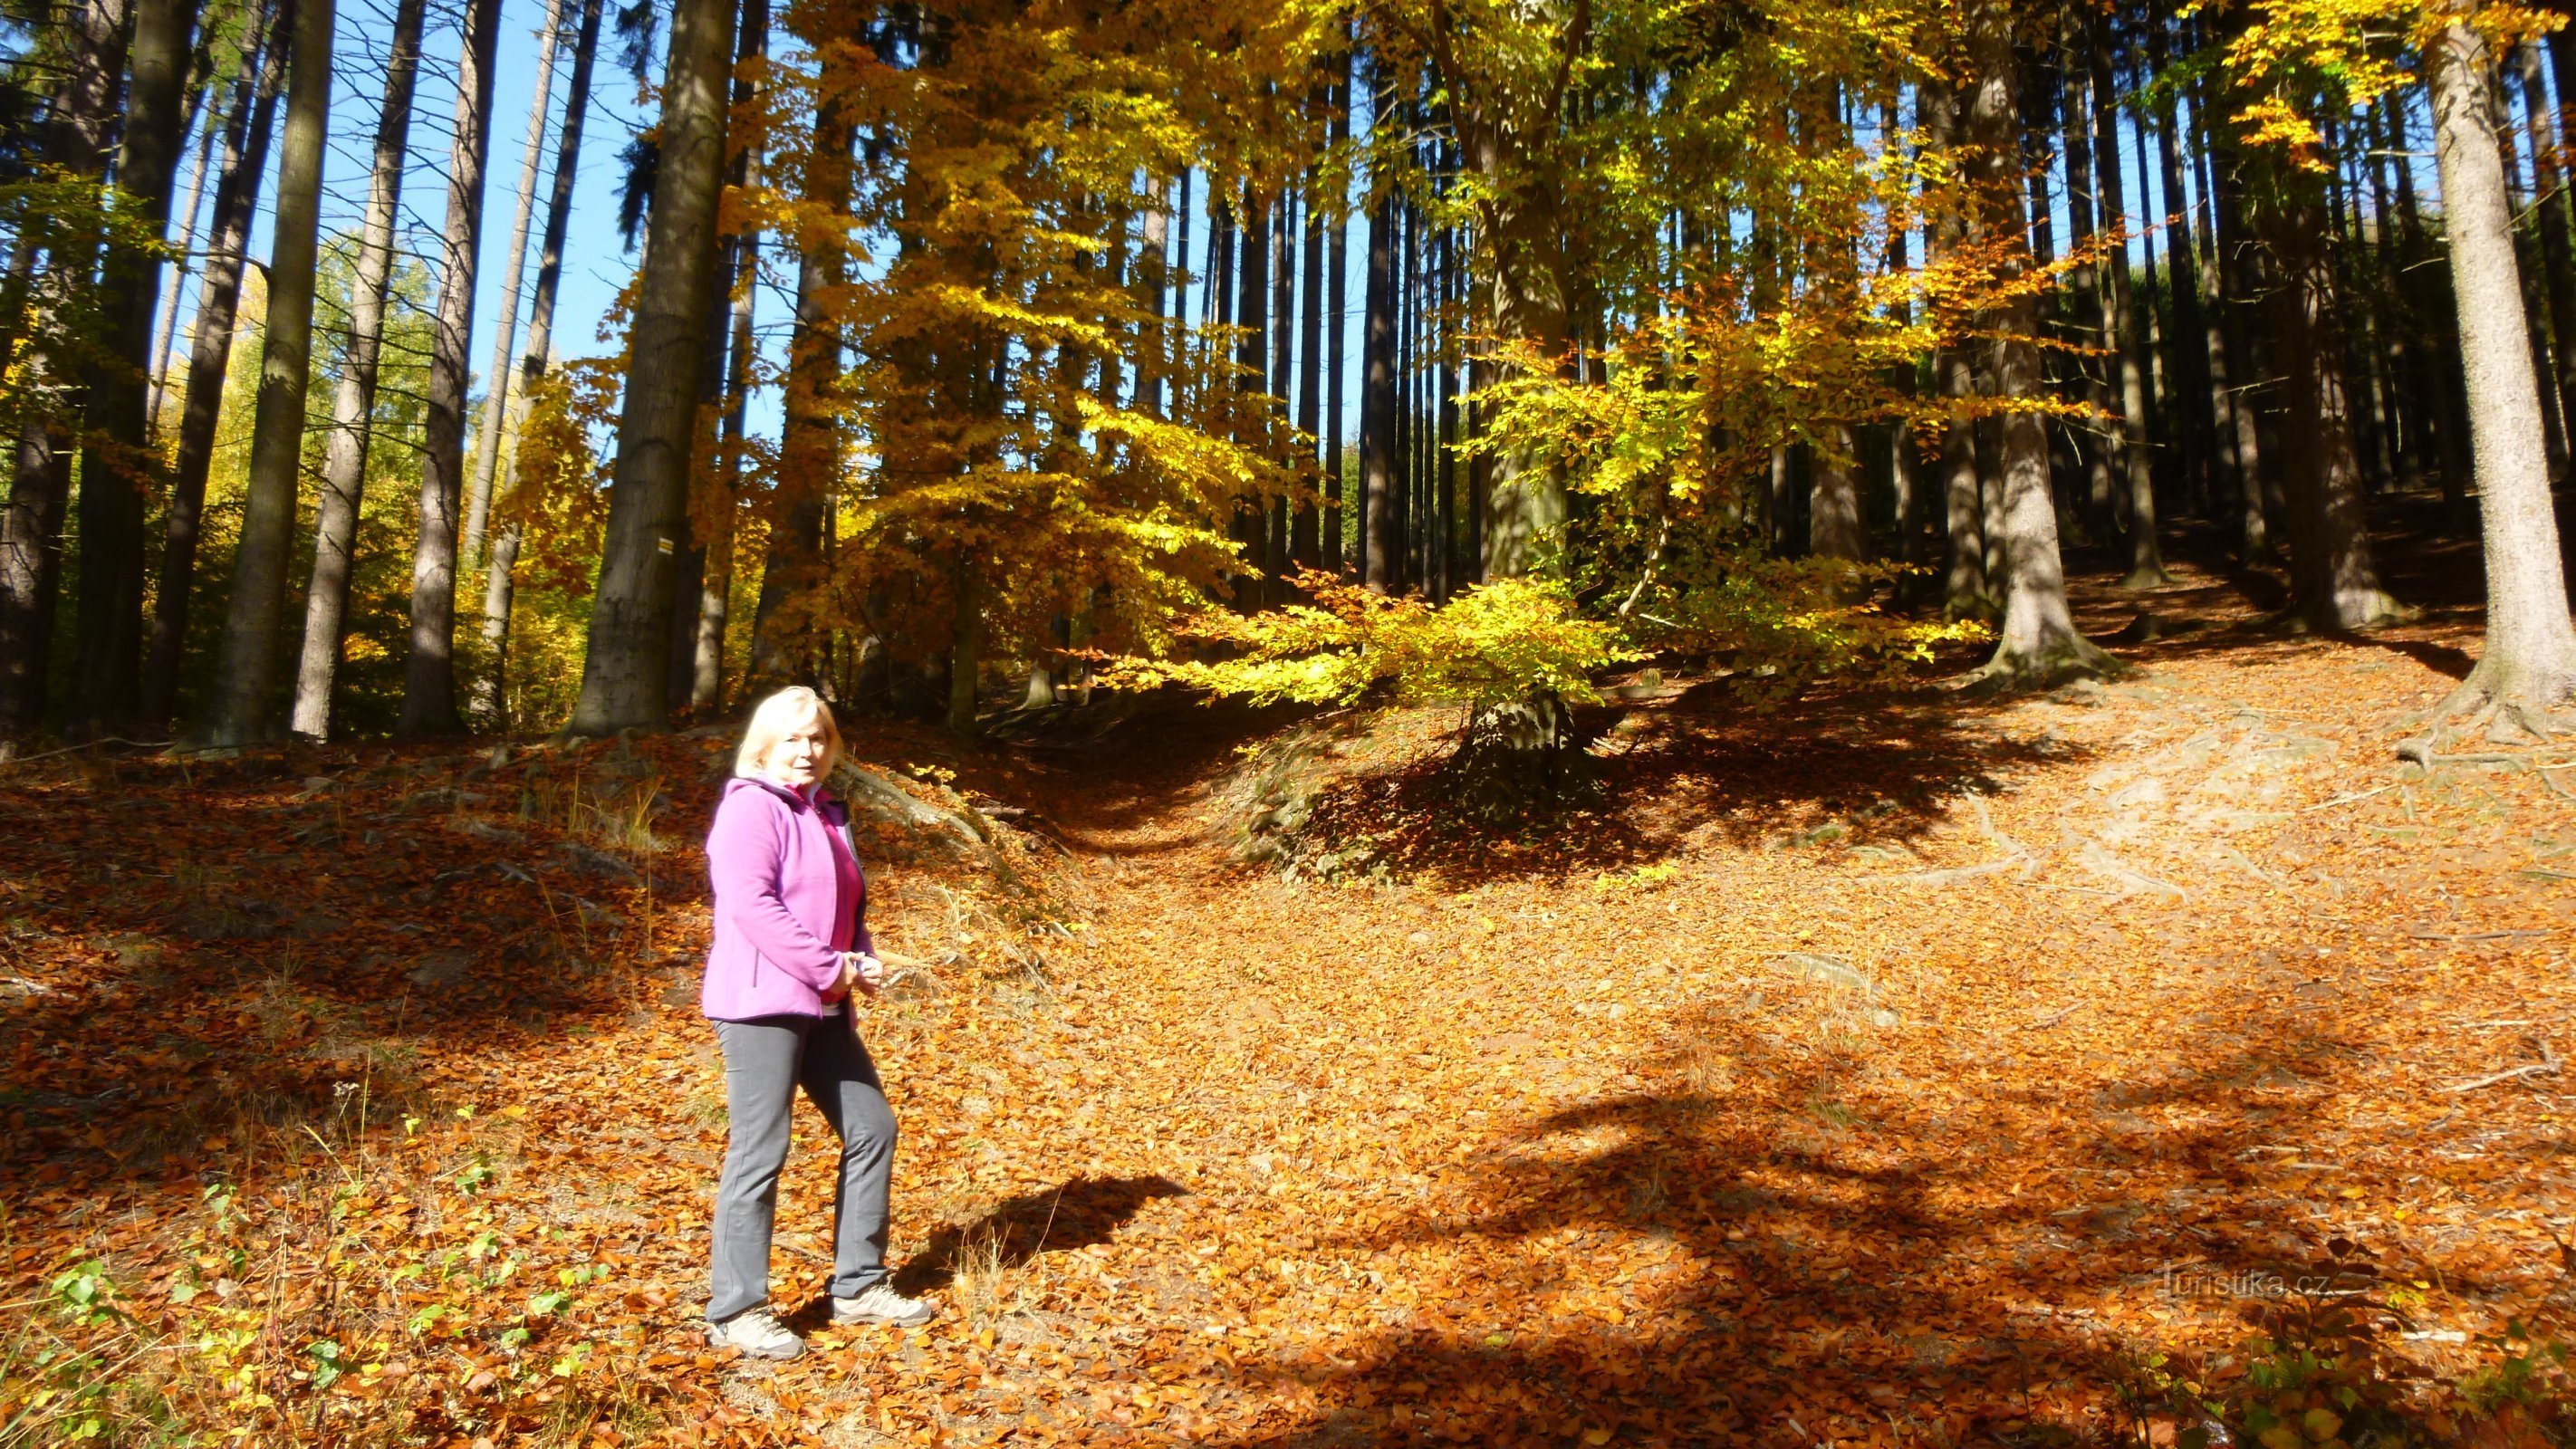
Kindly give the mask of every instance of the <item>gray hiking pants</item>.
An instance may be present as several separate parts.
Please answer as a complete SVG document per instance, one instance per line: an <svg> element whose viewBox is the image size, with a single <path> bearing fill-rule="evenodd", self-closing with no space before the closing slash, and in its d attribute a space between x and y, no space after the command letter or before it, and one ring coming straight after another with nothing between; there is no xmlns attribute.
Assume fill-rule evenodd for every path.
<svg viewBox="0 0 2576 1449"><path fill-rule="evenodd" d="M840 1139L840 1176L835 1212L833 1296L854 1297L885 1276L889 1186L898 1128L872 1062L846 1014L824 1017L788 1015L714 1023L725 1065L730 1131L713 1223L711 1321L724 1321L768 1302L770 1252L779 1176L787 1156L795 1092L800 1085Z"/></svg>

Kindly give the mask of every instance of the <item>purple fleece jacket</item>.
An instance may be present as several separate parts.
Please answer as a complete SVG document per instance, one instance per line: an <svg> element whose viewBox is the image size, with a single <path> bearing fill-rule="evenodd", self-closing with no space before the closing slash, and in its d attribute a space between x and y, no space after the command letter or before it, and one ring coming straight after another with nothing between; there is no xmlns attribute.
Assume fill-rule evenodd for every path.
<svg viewBox="0 0 2576 1449"><path fill-rule="evenodd" d="M737 1021L776 1015L832 1016L841 1006L821 997L838 979L840 952L873 949L865 923L865 880L842 832L845 808L817 785L811 797L765 781L738 778L728 781L705 846L713 889L713 937L702 984L702 1012L711 1019Z"/></svg>

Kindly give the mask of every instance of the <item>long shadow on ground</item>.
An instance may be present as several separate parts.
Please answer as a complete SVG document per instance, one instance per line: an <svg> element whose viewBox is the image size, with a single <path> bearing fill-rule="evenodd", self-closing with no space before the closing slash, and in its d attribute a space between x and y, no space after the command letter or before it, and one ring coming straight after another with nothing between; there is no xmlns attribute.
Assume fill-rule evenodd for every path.
<svg viewBox="0 0 2576 1449"><path fill-rule="evenodd" d="M2034 1445L2108 1442L2139 1352L2178 1345L2131 1338L2107 1319L2152 1298L2175 1327L2236 1346L2282 1302L2206 1294L2209 1283L2293 1282L2318 1270L2340 1225L2300 1173L2276 1171L2254 1147L2323 1123L2285 1121L2285 1111L2328 1117L2353 1049L2332 1030L2287 1008L2231 1015L2239 1044L2174 1070L2140 1065L2134 1077L2052 1097L2000 1094L1978 1103L1924 1082L1890 1083L1861 1051L1789 1045L1741 1002L1688 1017L1645 1070L1646 1090L1558 1109L1439 1180L1413 1219L1376 1237L1379 1246L1447 1245L1496 1265L1479 1297L1424 1304L1362 1349L1267 1363L1246 1374L1250 1385L1305 1384L1318 1406L1301 1424L1233 1441L1244 1445L1869 1443ZM2389 1271L2406 1266L2403 1246L2381 1243ZM1962 1063L1954 1081L1992 1074Z"/></svg>

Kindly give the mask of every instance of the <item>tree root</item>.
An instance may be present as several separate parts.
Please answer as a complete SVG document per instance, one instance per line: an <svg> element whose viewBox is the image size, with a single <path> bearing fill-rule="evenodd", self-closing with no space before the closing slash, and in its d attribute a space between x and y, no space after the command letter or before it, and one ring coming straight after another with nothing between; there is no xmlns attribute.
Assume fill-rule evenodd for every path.
<svg viewBox="0 0 2576 1449"><path fill-rule="evenodd" d="M2079 679L2120 679L2132 672L2131 666L2079 635L2070 635L2031 649L2019 649L2007 644L1999 645L1993 657L1983 666L1963 677L1957 686L1962 692L1989 695L2046 691Z"/></svg>

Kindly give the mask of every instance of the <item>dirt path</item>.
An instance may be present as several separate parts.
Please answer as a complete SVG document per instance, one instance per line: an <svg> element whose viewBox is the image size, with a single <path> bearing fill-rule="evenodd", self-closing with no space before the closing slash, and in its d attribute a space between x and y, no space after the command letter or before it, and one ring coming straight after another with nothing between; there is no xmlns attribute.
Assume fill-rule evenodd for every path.
<svg viewBox="0 0 2576 1449"><path fill-rule="evenodd" d="M2224 581L2197 576L2149 607L2201 627L2134 649L2139 678L1990 708L1924 689L1821 697L1769 716L1679 679L1629 704L1608 738L1601 803L1537 838L1460 852L1394 788L1339 807L1383 812L1384 858L1451 864L1394 886L1291 882L1228 858L1230 753L1270 723L1201 713L1132 723L1093 746L948 755L932 735L870 734L863 754L1016 810L994 853L892 833L881 872L886 944L925 964L868 1025L905 1123L897 1251L950 1311L926 1333L818 1331L822 1352L786 1369L714 1364L691 1337L703 1210L722 1136L718 1073L686 984L704 920L688 849L616 850L616 819L699 819L724 746L712 738L493 768L318 755L269 778L145 769L8 782L0 872L11 939L9 1249L31 1294L96 1260L135 1318L60 1335L187 1335L215 1344L155 1387L180 1413L236 1413L304 1438L819 1438L823 1443L1173 1440L1224 1444L2053 1442L2105 1432L2149 1351L2231 1352L2347 1239L2406 1289L2414 1359L2442 1373L2560 1282L2569 1211L2565 1103L2576 773L2398 766L2392 720L2442 690L2474 638L2447 620L2359 643L2260 634ZM784 1190L782 1297L820 1282L824 1156L800 1150ZM121 842L176 820L152 882ZM1434 722L1384 723L1360 747L1402 751ZM2107 633L2139 605L2095 594L2088 622Z"/></svg>

